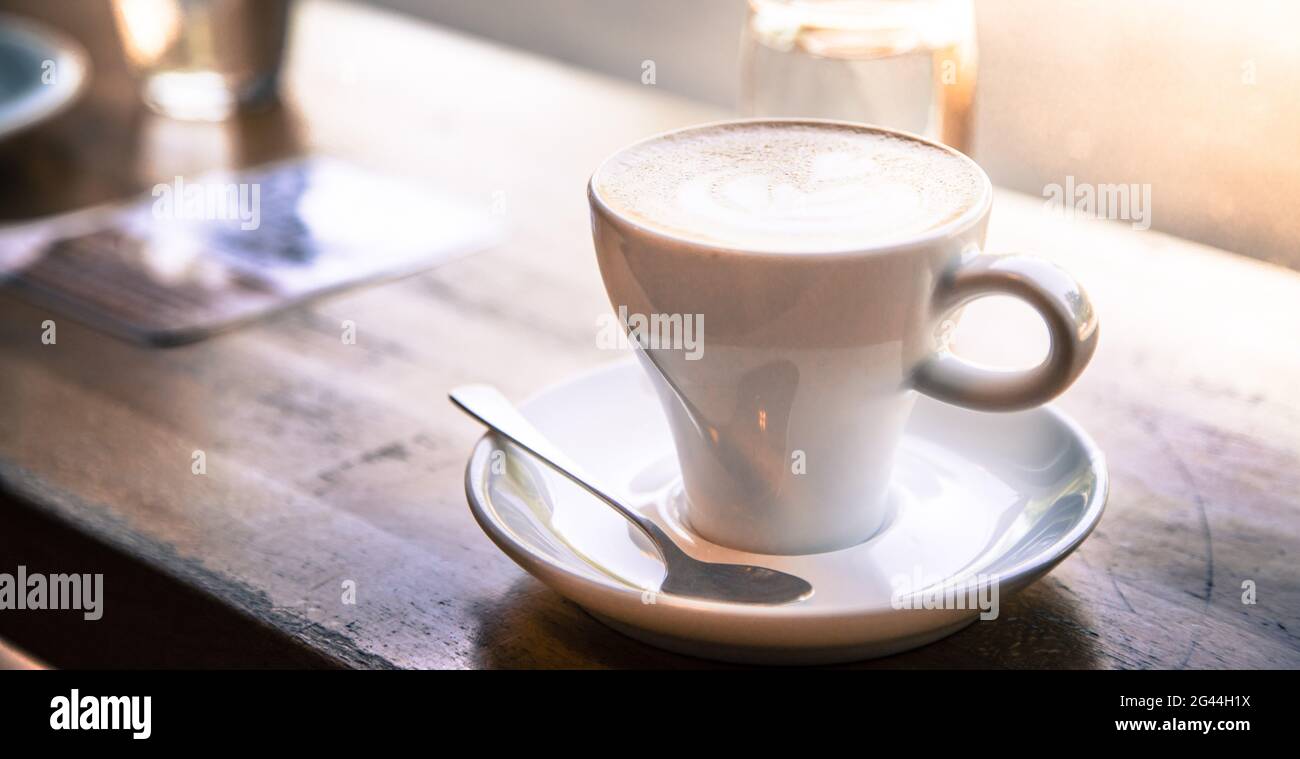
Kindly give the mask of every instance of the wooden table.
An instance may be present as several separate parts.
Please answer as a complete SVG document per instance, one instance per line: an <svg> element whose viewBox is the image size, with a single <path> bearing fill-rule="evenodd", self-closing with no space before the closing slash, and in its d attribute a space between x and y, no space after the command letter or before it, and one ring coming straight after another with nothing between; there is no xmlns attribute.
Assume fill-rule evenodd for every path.
<svg viewBox="0 0 1300 759"><path fill-rule="evenodd" d="M119 101L123 82L104 72L91 99L52 126L0 150L5 215L50 210L170 178L182 163L249 163L307 147L463 191L484 204L504 199L513 230L507 244L403 281L346 293L203 343L160 351L130 345L0 294L0 564L105 573L105 618L95 623L61 613L1 613L0 634L54 666L689 667L709 664L661 652L613 633L521 571L482 535L464 504L463 466L479 430L444 401L450 385L489 380L516 398L615 356L596 349L596 319L609 308L594 265L583 189L587 175L609 151L652 132L726 115L638 83L639 62L630 60L627 82L611 80L360 7L305 1L298 9L287 79L289 109L224 127L228 142L147 120ZM1300 495L1300 274L1118 223L1053 218L1037 199L1002 192L995 203L990 248L1042 251L1076 274L1089 289L1102 320L1101 346L1091 369L1059 403L1086 426L1108 455L1113 481L1108 512L1093 537L1049 576L1004 606L1002 616L919 650L863 665L870 667L1300 667ZM958 337L963 352L1009 359L1037 336L1016 310L994 306L972 313ZM59 324L57 345L42 345L40 324L51 317ZM356 345L339 340L343 319L357 323ZM207 475L190 473L194 450L206 451ZM1241 602L1246 581L1256 583L1257 604ZM347 580L356 582L356 604L341 602Z"/></svg>

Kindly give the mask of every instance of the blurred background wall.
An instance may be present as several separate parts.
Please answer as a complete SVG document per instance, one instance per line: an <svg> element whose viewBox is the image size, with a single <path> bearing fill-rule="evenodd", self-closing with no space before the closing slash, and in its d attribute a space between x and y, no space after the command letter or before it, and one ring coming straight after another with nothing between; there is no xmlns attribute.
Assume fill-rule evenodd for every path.
<svg viewBox="0 0 1300 759"><path fill-rule="evenodd" d="M1046 184L1066 182L1151 184L1152 228L1300 269L1300 3L1295 0L976 0L980 61L974 154L998 184L1041 197ZM745 16L745 0L366 0L639 83L642 59L655 60L658 87L728 106L737 105L739 35Z"/></svg>

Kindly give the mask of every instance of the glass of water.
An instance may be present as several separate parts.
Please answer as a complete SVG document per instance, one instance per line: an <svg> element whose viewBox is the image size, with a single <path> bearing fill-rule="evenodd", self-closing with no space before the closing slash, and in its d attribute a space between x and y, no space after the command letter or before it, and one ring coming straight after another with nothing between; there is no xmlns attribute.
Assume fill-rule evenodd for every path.
<svg viewBox="0 0 1300 759"><path fill-rule="evenodd" d="M743 41L742 108L752 116L799 116L860 121L922 134L969 154L972 144L972 116L977 70L973 0L750 0Z"/></svg>
<svg viewBox="0 0 1300 759"><path fill-rule="evenodd" d="M242 109L274 102L285 40L290 0L112 0L113 13L126 57L141 79L143 100L155 111L174 118L202 120L221 120Z"/></svg>

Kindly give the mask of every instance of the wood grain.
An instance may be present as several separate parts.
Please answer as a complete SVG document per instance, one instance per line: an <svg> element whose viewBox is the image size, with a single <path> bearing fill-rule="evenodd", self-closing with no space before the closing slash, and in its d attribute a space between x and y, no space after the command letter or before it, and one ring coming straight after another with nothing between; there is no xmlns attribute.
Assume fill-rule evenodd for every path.
<svg viewBox="0 0 1300 759"><path fill-rule="evenodd" d="M485 205L504 198L512 232L507 244L400 282L349 292L203 343L161 351L134 347L0 293L0 482L22 505L0 502L0 510L30 509L256 624L223 628L279 638L324 662L363 667L685 667L714 665L657 651L611 632L522 572L494 548L468 515L462 487L463 465L479 430L444 401L447 388L465 381L490 380L515 398L615 357L596 348L596 318L608 309L591 252L583 182L605 154L646 134L726 114L640 86L624 84L360 7L304 1L293 29L285 111L214 128L208 162L249 163L307 147L435 184L456 186ZM995 204L990 249L1043 252L1078 275L1101 314L1102 339L1094 364L1061 404L1088 428L1108 455L1114 481L1108 511L1096 533L1052 574L1004 606L1002 617L925 648L862 667L1300 667L1300 574L1296 568L1300 479L1300 275L1118 223L1053 219L1034 199L1003 192ZM175 142L149 143L150 120L138 114L100 140L75 119L94 99L48 128L0 151L11 185L40 189L25 207L55 207L108 186L120 193L175 172ZM1014 360L1040 329L1012 309L974 309L958 334L963 353ZM110 665L127 660L110 644L64 656L15 636L19 644L47 662ZM57 345L41 344L41 322L57 319ZM190 473L194 450L207 454L207 475ZM340 340L343 319L357 323L357 344ZM1242 604L1242 582L1257 584L1258 604ZM231 653L231 664L265 665L256 656ZM343 604L343 582L356 583L356 604ZM60 167L60 181L40 180L52 165Z"/></svg>

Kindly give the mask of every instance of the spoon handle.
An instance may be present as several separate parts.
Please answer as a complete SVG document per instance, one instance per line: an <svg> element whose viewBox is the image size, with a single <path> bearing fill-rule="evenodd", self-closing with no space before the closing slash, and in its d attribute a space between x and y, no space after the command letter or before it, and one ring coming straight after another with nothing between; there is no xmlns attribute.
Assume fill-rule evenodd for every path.
<svg viewBox="0 0 1300 759"><path fill-rule="evenodd" d="M448 395L453 404L486 426L538 458L616 510L658 542L657 526L620 503L597 484L523 416L511 402L494 387L480 384L456 387Z"/></svg>

